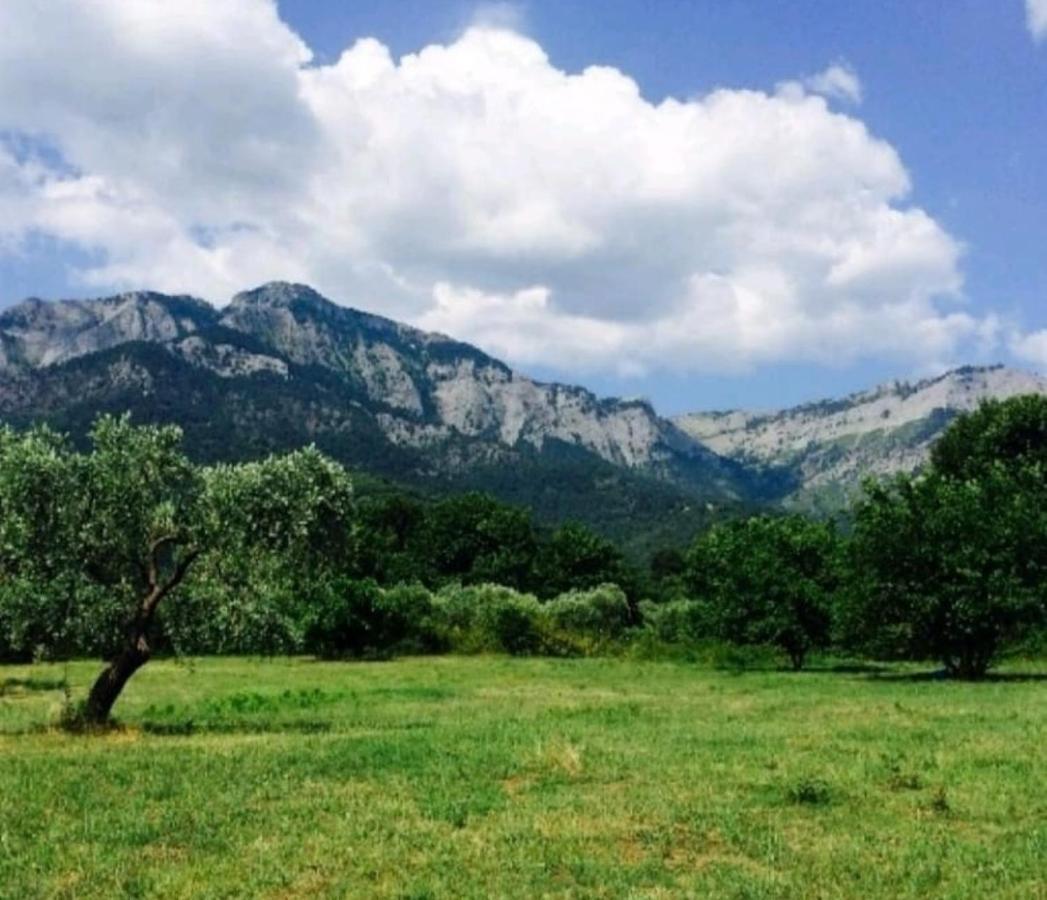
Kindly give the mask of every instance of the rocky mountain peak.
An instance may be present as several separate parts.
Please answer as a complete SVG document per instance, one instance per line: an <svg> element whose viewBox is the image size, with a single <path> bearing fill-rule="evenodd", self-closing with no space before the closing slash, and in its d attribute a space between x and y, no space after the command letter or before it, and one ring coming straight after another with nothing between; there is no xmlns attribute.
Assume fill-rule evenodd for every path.
<svg viewBox="0 0 1047 900"><path fill-rule="evenodd" d="M286 309L295 308L317 312L329 312L339 307L307 285L280 281L273 281L235 295L228 307L230 309L266 307L276 309Z"/></svg>
<svg viewBox="0 0 1047 900"><path fill-rule="evenodd" d="M171 296L145 291L134 291L99 299L46 301L31 297L0 314L0 333L4 349L0 365L37 368L55 364L132 341L167 342L188 335L217 320L217 312L204 301L188 296Z"/></svg>
<svg viewBox="0 0 1047 900"><path fill-rule="evenodd" d="M914 382L896 380L842 398L828 399L777 411L753 413L741 410L683 415L675 420L679 427L720 454L744 463L787 468L798 473L800 489L793 499L800 505L839 506L864 476L916 470L927 460L930 446L954 417L977 407L984 399L1001 399L1027 393L1047 394L1047 377L994 364L990 366L966 366Z"/></svg>

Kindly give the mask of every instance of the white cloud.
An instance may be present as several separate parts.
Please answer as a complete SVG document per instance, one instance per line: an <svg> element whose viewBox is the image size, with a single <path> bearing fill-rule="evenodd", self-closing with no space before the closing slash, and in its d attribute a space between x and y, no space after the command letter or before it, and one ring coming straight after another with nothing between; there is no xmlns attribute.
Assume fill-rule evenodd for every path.
<svg viewBox="0 0 1047 900"><path fill-rule="evenodd" d="M1027 25L1033 37L1037 41L1047 39L1047 0L1026 0Z"/></svg>
<svg viewBox="0 0 1047 900"><path fill-rule="evenodd" d="M845 63L836 63L817 74L804 79L803 84L806 88L815 93L842 100L855 105L861 104L863 92L861 81L852 67Z"/></svg>
<svg viewBox="0 0 1047 900"><path fill-rule="evenodd" d="M1037 331L1024 334L1020 333L1014 334L1011 339L1011 351L1018 359L1035 366L1042 370L1047 372L1047 329L1042 329Z"/></svg>
<svg viewBox="0 0 1047 900"><path fill-rule="evenodd" d="M565 370L732 370L779 361L845 362L863 356L894 356L911 361L955 357L984 336L987 322L960 308L959 244L925 212L909 205L910 178L893 148L797 82L774 93L725 89L688 101L647 102L627 74L601 65L570 74L555 67L535 41L503 28L474 26L448 45L432 45L396 61L376 39L359 40L332 65L312 65L309 49L278 17L272 0L94 0L8 0L0 5L0 131L46 137L66 163L0 154L0 243L36 230L93 250L101 262L78 273L90 285L189 290L220 301L242 288L276 277L306 281L339 300L442 330L518 362L547 364ZM861 87L834 76L833 89L857 100Z"/></svg>

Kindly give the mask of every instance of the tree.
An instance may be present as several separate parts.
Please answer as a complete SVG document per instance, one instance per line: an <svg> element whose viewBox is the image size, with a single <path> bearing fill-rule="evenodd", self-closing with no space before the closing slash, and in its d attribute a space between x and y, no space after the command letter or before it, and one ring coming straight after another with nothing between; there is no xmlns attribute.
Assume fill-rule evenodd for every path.
<svg viewBox="0 0 1047 900"><path fill-rule="evenodd" d="M35 656L66 655L83 646L107 653L117 627L98 603L85 603L82 564L76 557L78 536L76 526L84 500L82 468L64 437L44 427L22 435L6 428L0 429L0 658L26 660Z"/></svg>
<svg viewBox="0 0 1047 900"><path fill-rule="evenodd" d="M811 521L801 516L760 516L717 525L699 537L686 557L685 580L691 596L705 604L707 625L714 636L741 644L772 644L785 651L795 669L802 668L811 649L827 645L830 632L832 600L838 585L838 540L831 524Z"/></svg>
<svg viewBox="0 0 1047 900"><path fill-rule="evenodd" d="M983 477L998 464L1013 472L1038 466L1041 472L1047 471L1047 395L1022 395L1004 400L986 400L975 410L956 419L933 446L931 453L931 468L942 477L960 480Z"/></svg>
<svg viewBox="0 0 1047 900"><path fill-rule="evenodd" d="M617 546L578 523L568 522L553 532L542 545L538 562L538 583L543 597L554 597L573 590L587 590L605 584L617 584L630 594L636 578L625 562L622 552Z"/></svg>
<svg viewBox="0 0 1047 900"><path fill-rule="evenodd" d="M479 493L467 493L438 501L426 511L425 522L419 536L419 554L424 558L433 584L441 584L456 581L466 584L497 583L525 591L533 581L537 542L530 516L526 510L502 504L487 495Z"/></svg>
<svg viewBox="0 0 1047 900"><path fill-rule="evenodd" d="M4 431L0 443L0 595L19 590L26 599L18 614L53 654L68 650L70 629L62 623L83 623L80 629L97 631L99 648L108 660L79 712L87 725L104 724L128 680L152 657L157 637L157 613L164 600L183 589L189 570L203 558L234 560L238 566L250 566L252 555L264 550L302 567L345 548L352 491L345 471L312 449L249 464L202 469L191 464L181 449L181 431L174 427L136 426L127 418L100 417L91 432L91 451L77 454L65 440L41 428L20 436Z"/></svg>
<svg viewBox="0 0 1047 900"><path fill-rule="evenodd" d="M951 676L972 679L983 677L1005 645L1045 618L1043 586L1047 577L1047 497L1039 464L1016 473L997 463L975 478L960 480L933 470L919 478L902 477L887 485L869 484L856 512L853 551L854 590L845 615L845 630L851 641L879 654L918 658L937 657Z"/></svg>
<svg viewBox="0 0 1047 900"><path fill-rule="evenodd" d="M357 513L359 528L359 558L360 576L374 579L381 584L390 584L432 581L422 550L426 510L422 503L409 496L397 493L390 495L365 498L360 501Z"/></svg>

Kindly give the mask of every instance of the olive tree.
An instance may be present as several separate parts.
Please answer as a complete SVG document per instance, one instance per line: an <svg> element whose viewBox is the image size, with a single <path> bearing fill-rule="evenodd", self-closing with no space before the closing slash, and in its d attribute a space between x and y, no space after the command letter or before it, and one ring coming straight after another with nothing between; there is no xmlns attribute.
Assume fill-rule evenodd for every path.
<svg viewBox="0 0 1047 900"><path fill-rule="evenodd" d="M108 660L79 712L84 724L104 724L128 680L151 658L155 648L158 609L169 597L182 591L191 568L206 560L225 559L245 568L263 550L305 567L317 556L347 551L350 525L351 486L346 472L313 449L242 465L205 468L194 465L182 450L180 429L172 426L134 426L128 417L100 417L90 433L90 451L78 454L65 439L43 428L21 435L0 431L0 616L8 633L27 630L43 652L62 656L75 647L96 649ZM82 641L87 632L96 636L93 642Z"/></svg>

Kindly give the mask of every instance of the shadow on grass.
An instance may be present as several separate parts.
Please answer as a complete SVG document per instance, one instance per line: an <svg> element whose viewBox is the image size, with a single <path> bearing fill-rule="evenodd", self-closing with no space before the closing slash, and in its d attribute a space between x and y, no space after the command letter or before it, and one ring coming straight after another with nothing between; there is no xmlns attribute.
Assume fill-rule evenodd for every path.
<svg viewBox="0 0 1047 900"><path fill-rule="evenodd" d="M770 673L797 676L820 676L849 675L864 676L865 680L881 681L891 683L949 682L972 684L985 683L1000 683L1047 682L1047 672L1031 671L1020 671L990 672L978 679L965 679L949 675L945 669L941 668L923 671L899 670L890 664L853 662L845 663L813 665L796 670L789 666L758 666L718 667L719 671L735 675Z"/></svg>
<svg viewBox="0 0 1047 900"><path fill-rule="evenodd" d="M796 674L862 674L876 676L891 672L887 666L873 663L842 663L840 664L818 665L803 668ZM784 667L781 671L795 671Z"/></svg>
<svg viewBox="0 0 1047 900"><path fill-rule="evenodd" d="M888 666L872 663L842 663L838 664L810 665L798 670L788 665L771 665L729 666L723 665L715 667L717 671L733 674L759 673L764 674L769 673L800 676L835 675L847 674L866 675L873 677L892 672Z"/></svg>
<svg viewBox="0 0 1047 900"><path fill-rule="evenodd" d="M102 737L123 733L139 731L144 734L173 737L210 734L223 735L278 734L317 734L328 733L334 730L331 722L323 720L305 720L290 722L223 722L184 720L163 722L147 721L128 724L118 721L112 721L105 725L80 728L64 728L58 723L34 723L24 727L0 731L0 735L7 737L19 737L52 733L61 733L85 737Z"/></svg>
<svg viewBox="0 0 1047 900"><path fill-rule="evenodd" d="M313 734L332 732L333 728L331 721L315 719L284 722L238 722L196 721L190 719L170 722L144 721L139 727L143 733L164 736L182 736L198 734L267 734L271 733L292 734Z"/></svg>
<svg viewBox="0 0 1047 900"><path fill-rule="evenodd" d="M1004 683L1047 682L1047 672L990 672L978 679L965 679L951 676L943 669L921 672L893 672L888 670L868 676L873 680L898 683L943 682L952 682L965 684Z"/></svg>
<svg viewBox="0 0 1047 900"><path fill-rule="evenodd" d="M64 679L31 678L7 678L0 682L0 696L17 693L44 692L65 690L67 683Z"/></svg>

